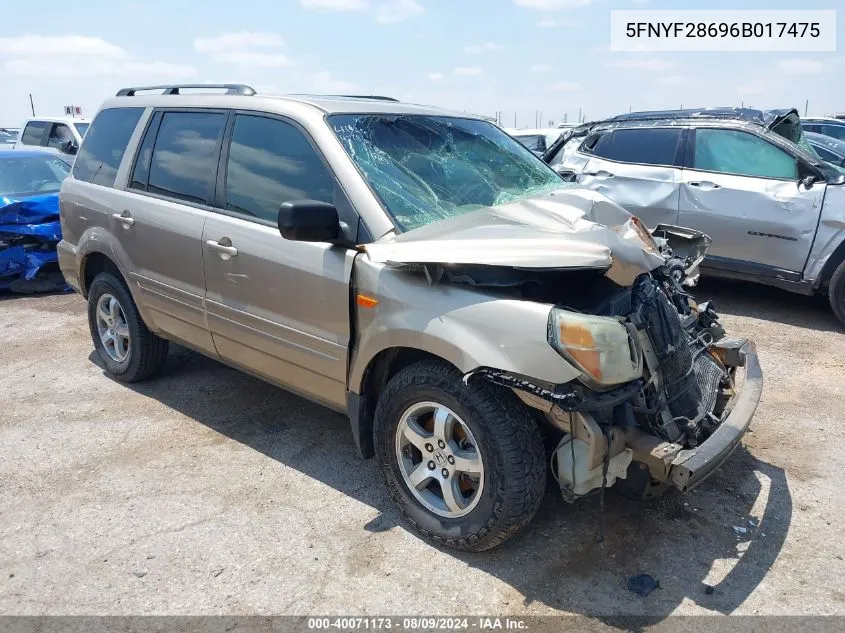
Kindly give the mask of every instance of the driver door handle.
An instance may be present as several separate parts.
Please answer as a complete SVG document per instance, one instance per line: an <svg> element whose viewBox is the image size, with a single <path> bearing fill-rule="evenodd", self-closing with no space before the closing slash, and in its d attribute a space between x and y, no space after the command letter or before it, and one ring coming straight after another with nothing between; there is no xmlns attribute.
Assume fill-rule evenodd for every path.
<svg viewBox="0 0 845 633"><path fill-rule="evenodd" d="M230 238L221 238L221 241L209 240L206 241L207 246L212 250L218 253L226 259L237 256L238 254L238 249L232 245Z"/></svg>
<svg viewBox="0 0 845 633"><path fill-rule="evenodd" d="M694 181L688 183L690 186L699 188L703 190L708 190L717 189L721 188L721 185L708 181Z"/></svg>
<svg viewBox="0 0 845 633"><path fill-rule="evenodd" d="M606 178L613 178L614 174L604 170L599 170L595 172L584 172L584 175L595 177Z"/></svg>
<svg viewBox="0 0 845 633"><path fill-rule="evenodd" d="M112 214L112 217L120 222L124 225L124 228L128 228L134 225L135 221L128 210L124 210L121 214L116 213Z"/></svg>

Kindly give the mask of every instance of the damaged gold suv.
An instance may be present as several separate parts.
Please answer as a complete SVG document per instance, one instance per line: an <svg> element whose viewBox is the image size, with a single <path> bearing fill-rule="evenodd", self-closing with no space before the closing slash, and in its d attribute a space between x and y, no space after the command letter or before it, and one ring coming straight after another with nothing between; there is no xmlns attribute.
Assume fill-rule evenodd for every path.
<svg viewBox="0 0 845 633"><path fill-rule="evenodd" d="M696 304L687 291L709 240L700 233L664 226L649 234L637 219L599 193L569 185L532 153L495 126L479 118L374 97L262 96L243 85L203 86L183 95L181 86L125 89L104 104L91 126L61 192L60 266L68 282L88 299L91 335L99 358L113 377L132 382L153 376L165 363L170 339L349 415L355 443L364 457L377 456L394 500L420 532L456 548L481 551L501 543L530 521L540 504L549 465L567 500L623 484L641 494L672 486L686 491L711 474L740 442L760 398L762 377L752 343L726 337L710 304ZM544 436L553 438L551 457L544 448Z"/></svg>

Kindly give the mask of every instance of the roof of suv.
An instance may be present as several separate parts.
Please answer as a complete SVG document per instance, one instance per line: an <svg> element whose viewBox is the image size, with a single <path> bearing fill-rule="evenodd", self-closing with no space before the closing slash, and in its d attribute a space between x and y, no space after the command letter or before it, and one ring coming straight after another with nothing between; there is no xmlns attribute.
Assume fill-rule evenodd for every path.
<svg viewBox="0 0 845 633"><path fill-rule="evenodd" d="M798 117L798 111L793 108L781 108L774 110L759 110L752 108L700 108L681 110L657 110L622 114L599 121L592 121L583 125L590 127L594 127L598 125L672 123L685 124L703 121L759 125L766 128L793 113Z"/></svg>
<svg viewBox="0 0 845 633"><path fill-rule="evenodd" d="M371 96L323 95L295 94L279 95L250 94L246 93L195 92L179 94L134 94L134 90L142 89L123 89L117 96L106 101L101 108L130 107L134 106L153 107L175 106L184 107L201 107L238 108L273 111L275 106L281 103L305 105L327 114L360 113L425 115L436 116L459 116L463 118L483 119L483 117L467 113L460 113L429 106L406 103L386 97ZM129 94L119 94L128 90L133 91Z"/></svg>

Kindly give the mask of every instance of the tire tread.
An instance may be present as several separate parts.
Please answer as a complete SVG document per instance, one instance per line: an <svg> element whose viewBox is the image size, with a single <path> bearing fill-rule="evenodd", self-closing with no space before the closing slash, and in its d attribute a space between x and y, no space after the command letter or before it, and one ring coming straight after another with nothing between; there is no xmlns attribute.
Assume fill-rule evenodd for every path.
<svg viewBox="0 0 845 633"><path fill-rule="evenodd" d="M509 391L478 378L465 385L458 370L444 362L425 360L409 366L397 373L388 383L376 408L375 440L387 486L391 497L414 528L430 539L456 549L478 552L495 547L521 530L535 515L543 499L547 474L544 446L542 436L533 418L514 394ZM501 452L504 485L497 489L493 513L479 530L464 538L457 539L447 538L434 534L420 526L408 512L407 503L400 488L403 484L394 477L388 462L392 438L384 438L378 431L387 425L386 415L391 397L407 389L422 385L431 385L448 391L472 411L494 436ZM384 452L386 439L389 452Z"/></svg>

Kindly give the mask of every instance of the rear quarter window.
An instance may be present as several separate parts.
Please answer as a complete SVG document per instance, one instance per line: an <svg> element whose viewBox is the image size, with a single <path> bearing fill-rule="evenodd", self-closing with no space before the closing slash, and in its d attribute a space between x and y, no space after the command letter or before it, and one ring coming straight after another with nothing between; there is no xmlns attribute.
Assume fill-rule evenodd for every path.
<svg viewBox="0 0 845 633"><path fill-rule="evenodd" d="M91 124L74 162L72 174L75 179L113 188L119 166L126 151L128 143L143 113L144 108L134 107L132 108L116 108L101 111Z"/></svg>

